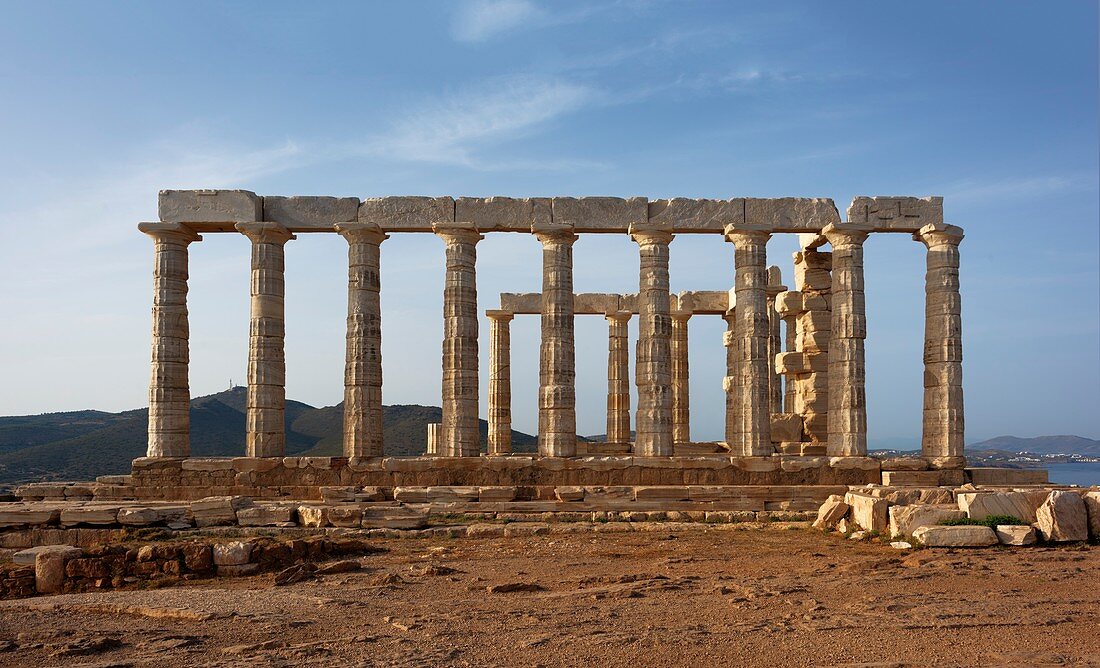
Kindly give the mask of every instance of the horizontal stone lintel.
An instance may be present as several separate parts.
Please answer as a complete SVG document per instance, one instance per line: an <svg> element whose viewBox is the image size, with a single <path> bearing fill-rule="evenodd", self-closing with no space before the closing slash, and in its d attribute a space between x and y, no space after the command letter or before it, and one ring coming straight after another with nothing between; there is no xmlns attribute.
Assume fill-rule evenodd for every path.
<svg viewBox="0 0 1100 668"><path fill-rule="evenodd" d="M531 232L533 228L562 227L581 233L628 233L630 228L663 230L678 234L693 233L722 234L727 226L778 233L817 233L826 226L844 224L831 198L801 198L661 199L601 197L537 197L531 198L394 196L373 198L306 196L260 196L245 190L162 190L159 195L160 221L183 223L197 232L235 232L234 223L264 221L281 223L292 232L334 232L332 225L354 221L376 223L386 232L431 232L433 225L450 222L471 223L481 232ZM849 221L877 232L915 233L927 224L943 224L942 197L859 197L855 198L848 210Z"/></svg>
<svg viewBox="0 0 1100 668"><path fill-rule="evenodd" d="M670 310L673 314L686 313L693 315L725 315L733 306L733 295L727 291L687 291L677 294L670 294ZM620 312L638 313L637 294L595 293L576 293L574 297L574 315L605 315ZM541 314L541 293L500 293L500 310L510 312L516 315L532 315Z"/></svg>

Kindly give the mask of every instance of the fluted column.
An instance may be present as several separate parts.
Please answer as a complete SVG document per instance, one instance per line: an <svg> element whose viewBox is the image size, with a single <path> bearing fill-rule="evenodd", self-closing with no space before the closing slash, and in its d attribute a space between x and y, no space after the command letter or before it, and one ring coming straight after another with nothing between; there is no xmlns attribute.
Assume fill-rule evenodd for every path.
<svg viewBox="0 0 1100 668"><path fill-rule="evenodd" d="M347 457L378 457L383 456L382 385L380 286L380 244L389 237L375 223L339 223L333 227L349 242L348 311L347 320L345 374L344 379L343 454Z"/></svg>
<svg viewBox="0 0 1100 668"><path fill-rule="evenodd" d="M446 243L446 270L443 311L444 319L442 401L442 428L440 454L444 456L472 457L480 454L478 403L479 382L478 377L478 324L476 278L476 244L483 238L472 224L453 223L435 225L432 230Z"/></svg>
<svg viewBox="0 0 1100 668"><path fill-rule="evenodd" d="M628 311L618 311L605 314L609 329L608 352L608 381L606 443L627 443L631 442L630 425L630 407L628 325L632 313Z"/></svg>
<svg viewBox="0 0 1100 668"><path fill-rule="evenodd" d="M769 346L769 321L766 291L768 279L766 265L766 244L771 235L767 231L739 230L727 225L725 236L735 247L735 287L736 309L734 338L737 345L738 396L735 400L733 425L727 423L727 443L732 451L747 456L767 456L774 451L770 436L769 364L767 358Z"/></svg>
<svg viewBox="0 0 1100 668"><path fill-rule="evenodd" d="M510 348L510 323L514 316L513 312L502 310L490 310L485 312L490 321L489 352L488 435L488 453L492 455L507 454L512 451Z"/></svg>
<svg viewBox="0 0 1100 668"><path fill-rule="evenodd" d="M672 330L670 343L672 390L672 436L674 444L691 442L690 431L689 365L688 322L692 314L688 312L679 312L671 314Z"/></svg>
<svg viewBox="0 0 1100 668"><path fill-rule="evenodd" d="M864 341L866 337L866 323L863 268L863 243L867 236L867 230L830 225L822 231L832 247L831 332L828 355L828 454L832 456L867 456L867 430Z"/></svg>
<svg viewBox="0 0 1100 668"><path fill-rule="evenodd" d="M195 232L180 223L142 223L138 229L154 240L154 292L152 314L152 346L149 397L147 457L188 457L190 453L189 430L189 332L187 302L188 282L188 244L202 239Z"/></svg>
<svg viewBox="0 0 1100 668"><path fill-rule="evenodd" d="M236 229L252 241L251 264L251 307L246 422L246 454L250 457L282 457L285 453L285 393L284 244L295 237L278 222L237 223Z"/></svg>
<svg viewBox="0 0 1100 668"><path fill-rule="evenodd" d="M781 324L782 318L775 308L776 298L779 293L786 291L786 286L782 285L782 278L780 268L772 265L768 270L768 283L766 292L767 300L766 306L769 324L768 367L769 389L769 409L771 413L783 413L783 386L784 380L777 372L775 362L776 355L783 352L783 341L781 335Z"/></svg>
<svg viewBox="0 0 1100 668"><path fill-rule="evenodd" d="M785 374L783 378L783 413L797 413L798 382L794 374ZM793 315L782 317L785 326L784 347L784 352L793 352L798 349L797 340L797 318Z"/></svg>
<svg viewBox="0 0 1100 668"><path fill-rule="evenodd" d="M671 332L669 282L669 246L674 236L668 231L640 230L631 226L632 239L639 244L640 262L640 280L638 297L639 335L636 358L636 383L638 390L638 408L635 422L636 436L634 454L640 456L669 456L673 455L672 422Z"/></svg>
<svg viewBox="0 0 1100 668"><path fill-rule="evenodd" d="M739 346L735 337L736 323L736 307L727 310L722 316L727 328L723 333L723 345L726 351L726 373L723 379L723 390L725 394L725 440L731 454L740 454L740 448L735 436L740 412L740 375L738 362Z"/></svg>
<svg viewBox="0 0 1100 668"><path fill-rule="evenodd" d="M960 262L959 247L964 235L960 227L943 224L931 224L923 228L913 237L927 246L924 363L924 384L922 453L936 468L960 468L965 465L964 452L964 417L962 375L962 328L959 271Z"/></svg>
<svg viewBox="0 0 1100 668"><path fill-rule="evenodd" d="M541 456L570 457L576 454L574 303L573 287L572 246L577 237L570 229L536 230L535 234L543 246L543 276L541 328L538 450Z"/></svg>

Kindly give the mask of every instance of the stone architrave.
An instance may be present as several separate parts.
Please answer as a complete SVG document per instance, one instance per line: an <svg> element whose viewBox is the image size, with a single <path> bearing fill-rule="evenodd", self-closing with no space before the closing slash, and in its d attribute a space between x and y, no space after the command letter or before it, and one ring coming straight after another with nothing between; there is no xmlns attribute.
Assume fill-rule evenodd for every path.
<svg viewBox="0 0 1100 668"><path fill-rule="evenodd" d="M689 362L688 323L692 314L688 312L672 312L672 331L670 343L672 387L672 437L674 443L691 443L690 430Z"/></svg>
<svg viewBox="0 0 1100 668"><path fill-rule="evenodd" d="M480 454L478 403L478 325L476 275L476 244L484 238L472 224L462 223L434 224L433 230L446 244L446 272L443 309L444 319L442 401L442 430L439 455L455 457L474 457Z"/></svg>
<svg viewBox="0 0 1100 668"><path fill-rule="evenodd" d="M202 238L184 225L177 223L142 223L138 229L154 240L154 292L152 312L152 347L149 398L147 457L188 457L190 453L189 430L189 333L187 304L188 280L188 245Z"/></svg>
<svg viewBox="0 0 1100 668"><path fill-rule="evenodd" d="M752 230L740 230L728 225L724 237L735 246L735 298L736 308L734 337L737 354L737 379L731 388L737 395L731 400L727 398L726 442L731 451L746 456L768 456L775 450L770 437L769 363L767 359L769 346L769 316L767 310L767 291L766 244L771 235L767 232Z"/></svg>
<svg viewBox="0 0 1100 668"><path fill-rule="evenodd" d="M543 288L542 293L538 449L540 456L569 457L576 455L574 308L572 246L577 238L571 228L534 227L533 231L543 247Z"/></svg>
<svg viewBox="0 0 1100 668"><path fill-rule="evenodd" d="M769 394L769 409L771 413L784 413L783 394L784 378L777 373L775 362L776 355L783 352L783 339L781 335L781 324L782 318L776 310L775 305L778 294L786 291L786 286L782 285L781 269L777 266L770 266L767 270L768 279L767 292L767 310L769 325L769 341L767 358L768 362Z"/></svg>
<svg viewBox="0 0 1100 668"><path fill-rule="evenodd" d="M382 385L380 282L380 244L388 237L376 223L349 222L336 224L334 228L349 243L348 305L344 388L343 453L345 457L381 457L384 453L382 413Z"/></svg>
<svg viewBox="0 0 1100 668"><path fill-rule="evenodd" d="M507 454L512 452L510 346L510 323L514 316L512 312L504 310L490 310L485 312L490 322L489 349L488 428L488 453L492 455Z"/></svg>
<svg viewBox="0 0 1100 668"><path fill-rule="evenodd" d="M251 266L251 309L246 420L246 454L250 457L282 457L285 453L285 384L284 247L286 242L296 238L283 225L270 222L237 223L234 227L252 241Z"/></svg>
<svg viewBox="0 0 1100 668"><path fill-rule="evenodd" d="M965 465L964 452L964 420L962 374L962 324L959 273L960 260L959 247L964 235L961 228L943 223L926 225L913 237L927 247L926 268L926 285L922 454L935 466L941 468L961 468Z"/></svg>
<svg viewBox="0 0 1100 668"><path fill-rule="evenodd" d="M641 229L632 225L630 232L633 239L639 246L640 268L637 307L639 322L639 336L636 355L636 383L638 390L638 405L635 423L636 434L634 454L638 456L671 456L673 452L672 423L671 328L669 282L669 246L674 236L666 230Z"/></svg>
<svg viewBox="0 0 1100 668"><path fill-rule="evenodd" d="M608 354L608 380L606 442L622 444L631 442L630 425L630 408L628 326L632 313L628 311L616 311L605 314L609 326Z"/></svg>
<svg viewBox="0 0 1100 668"><path fill-rule="evenodd" d="M867 228L830 225L824 228L823 233L832 247L832 322L828 358L828 414L829 436L827 453L832 456L867 456L866 378L864 344L866 336L866 322L863 265L863 244L868 234Z"/></svg>

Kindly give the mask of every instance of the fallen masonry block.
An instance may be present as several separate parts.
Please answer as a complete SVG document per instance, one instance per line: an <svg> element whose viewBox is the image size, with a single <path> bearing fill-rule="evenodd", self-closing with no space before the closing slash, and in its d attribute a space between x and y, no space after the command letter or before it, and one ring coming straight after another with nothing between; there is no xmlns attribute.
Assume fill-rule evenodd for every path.
<svg viewBox="0 0 1100 668"><path fill-rule="evenodd" d="M1013 516L1029 523L1036 521L1036 508L1028 494L1021 492L964 492L958 494L958 507L965 512L967 517L974 519L983 519L990 516Z"/></svg>
<svg viewBox="0 0 1100 668"><path fill-rule="evenodd" d="M231 541L233 542L216 544L213 547L213 563L217 566L229 566L247 564L251 555L252 548L252 544L244 541Z"/></svg>
<svg viewBox="0 0 1100 668"><path fill-rule="evenodd" d="M66 576L68 562L81 557L82 549L65 545L57 545L38 551L35 556L35 583L36 591L43 594L58 593L62 590Z"/></svg>
<svg viewBox="0 0 1100 668"><path fill-rule="evenodd" d="M843 499L851 508L850 519L863 530L882 533L888 529L888 500L856 492L848 492Z"/></svg>
<svg viewBox="0 0 1100 668"><path fill-rule="evenodd" d="M985 547L998 544L998 539L992 528L984 526L927 526L916 529L913 537L928 547Z"/></svg>
<svg viewBox="0 0 1100 668"><path fill-rule="evenodd" d="M1051 491L1046 500L1037 510L1036 525L1044 540L1055 542L1085 541L1088 536L1088 519L1084 501L1078 493L1057 490Z"/></svg>
<svg viewBox="0 0 1100 668"><path fill-rule="evenodd" d="M1100 491L1091 491L1086 493L1083 497L1086 507L1086 511L1088 522L1088 529L1090 537L1094 539L1100 539Z"/></svg>
<svg viewBox="0 0 1100 668"><path fill-rule="evenodd" d="M944 521L959 519L965 517L965 513L953 505L896 505L889 508L889 531L891 536L907 536L914 535L915 531L923 527L941 525Z"/></svg>
<svg viewBox="0 0 1100 668"><path fill-rule="evenodd" d="M998 525L995 529L995 533L1000 543L1005 545L1018 546L1023 546L1032 545L1037 542L1038 536L1036 529L1029 525Z"/></svg>
<svg viewBox="0 0 1100 668"><path fill-rule="evenodd" d="M837 524L849 511L849 506L841 495L831 495L819 508L817 517L812 526L818 529L830 529L835 528Z"/></svg>
<svg viewBox="0 0 1100 668"><path fill-rule="evenodd" d="M296 509L292 506L262 504L251 507L242 508L236 512L237 521L240 526L285 526L295 524L295 513Z"/></svg>
<svg viewBox="0 0 1100 668"><path fill-rule="evenodd" d="M82 506L80 507L63 509L60 514L60 523L66 527L80 524L97 525L111 525L116 523L119 510L117 506L110 507L90 506Z"/></svg>
<svg viewBox="0 0 1100 668"><path fill-rule="evenodd" d="M125 526L148 526L157 523L161 521L160 515L155 508L141 507L137 508L120 508L117 514L117 522Z"/></svg>

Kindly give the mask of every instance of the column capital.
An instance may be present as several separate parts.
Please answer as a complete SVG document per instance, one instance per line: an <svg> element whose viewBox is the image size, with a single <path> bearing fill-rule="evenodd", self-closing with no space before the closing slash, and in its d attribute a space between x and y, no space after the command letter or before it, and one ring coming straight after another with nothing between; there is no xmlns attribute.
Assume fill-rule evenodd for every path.
<svg viewBox="0 0 1100 668"><path fill-rule="evenodd" d="M532 232L542 245L557 244L572 245L578 238L571 226L565 227L538 226L532 225Z"/></svg>
<svg viewBox="0 0 1100 668"><path fill-rule="evenodd" d="M671 229L645 226L640 226L631 222L628 232L634 241L640 245L668 245L673 241L674 237Z"/></svg>
<svg viewBox="0 0 1100 668"><path fill-rule="evenodd" d="M506 323L512 321L515 314L511 311L499 309L494 310L486 310L485 315L492 321Z"/></svg>
<svg viewBox="0 0 1100 668"><path fill-rule="evenodd" d="M368 243L376 245L389 238L377 223L361 222L342 222L333 225L334 230L343 237L350 243Z"/></svg>
<svg viewBox="0 0 1100 668"><path fill-rule="evenodd" d="M723 233L726 240L734 244L736 248L748 248L756 246L764 246L770 238L771 232L764 230L746 229L730 224L724 228Z"/></svg>
<svg viewBox="0 0 1100 668"><path fill-rule="evenodd" d="M202 237L196 233L190 228L180 223L145 222L138 225L138 230L158 241L169 240L185 243L201 241Z"/></svg>
<svg viewBox="0 0 1100 668"><path fill-rule="evenodd" d="M922 243L929 248L946 244L959 245L964 237L963 228L953 225L938 223L933 223L923 227L912 236L914 240Z"/></svg>
<svg viewBox="0 0 1100 668"><path fill-rule="evenodd" d="M837 225L831 224L826 226L822 230L822 234L833 248L848 246L860 246L866 239L871 229L870 227L847 224Z"/></svg>
<svg viewBox="0 0 1100 668"><path fill-rule="evenodd" d="M634 313L630 311L619 310L617 311L608 311L605 315L605 319L610 322L623 323L628 323Z"/></svg>
<svg viewBox="0 0 1100 668"><path fill-rule="evenodd" d="M671 311L670 316L673 321L683 322L687 322L692 316L694 312L688 311Z"/></svg>
<svg viewBox="0 0 1100 668"><path fill-rule="evenodd" d="M484 238L473 223L451 222L435 223L432 226L433 233L443 239L448 245L457 244L475 244Z"/></svg>
<svg viewBox="0 0 1100 668"><path fill-rule="evenodd" d="M255 244L267 243L281 245L297 238L285 226L274 222L248 222L246 223L238 223L234 226L237 231L245 235Z"/></svg>

